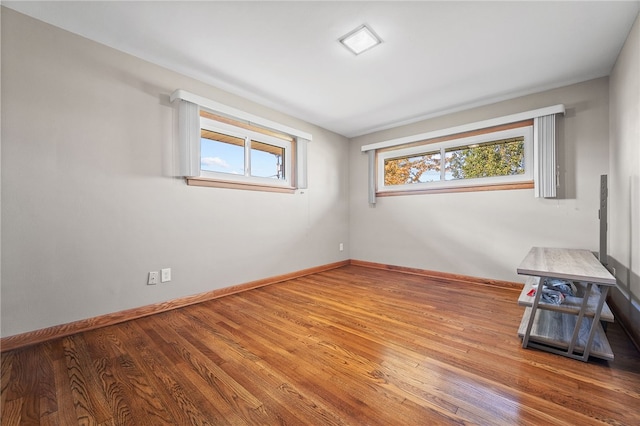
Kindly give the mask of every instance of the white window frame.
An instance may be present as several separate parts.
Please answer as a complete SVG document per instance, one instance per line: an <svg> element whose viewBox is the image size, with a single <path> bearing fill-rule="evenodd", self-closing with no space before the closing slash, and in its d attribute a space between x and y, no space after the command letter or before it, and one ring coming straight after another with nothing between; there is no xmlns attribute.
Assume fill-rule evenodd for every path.
<svg viewBox="0 0 640 426"><path fill-rule="evenodd" d="M200 128L225 134L245 140L244 151L244 175L203 170L200 166L200 177L226 181L272 186L292 187L293 144L289 141L238 127L229 124L216 121L205 117L200 117ZM251 157L250 153L251 149L250 145L252 140L283 148L285 152L283 161L284 169L284 179L278 179L254 176L251 175ZM201 153L198 161L201 163L202 159Z"/></svg>
<svg viewBox="0 0 640 426"><path fill-rule="evenodd" d="M527 126L459 138L437 143L431 143L427 141L423 144L404 147L399 147L377 152L377 193L386 193L467 187L484 186L528 182L533 180L533 126ZM445 150L450 148L463 147L475 144L481 144L493 141L498 141L518 137L524 137L524 144L525 174L449 180L444 180L445 169L441 168L441 180L432 182L426 182L397 185L385 185L385 160L436 152L440 152L442 165L444 166L445 156Z"/></svg>

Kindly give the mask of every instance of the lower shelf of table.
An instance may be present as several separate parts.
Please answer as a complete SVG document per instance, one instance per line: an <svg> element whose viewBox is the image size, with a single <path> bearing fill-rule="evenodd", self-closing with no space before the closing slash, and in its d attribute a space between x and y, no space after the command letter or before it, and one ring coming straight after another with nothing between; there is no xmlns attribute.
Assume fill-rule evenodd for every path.
<svg viewBox="0 0 640 426"><path fill-rule="evenodd" d="M579 293L575 296L567 296L562 304L558 305L547 303L541 299L539 303L544 309L555 310L576 315L580 312L583 301L583 296L586 291L587 283L575 282L574 283ZM518 300L518 304L522 306L533 306L534 295L529 296L530 292L539 285L539 282L545 280L538 277L528 277ZM585 314L586 316L593 317L595 313L601 295L601 291L597 285L593 285ZM614 315L605 301L602 307L600 321L614 322Z"/></svg>
<svg viewBox="0 0 640 426"><path fill-rule="evenodd" d="M546 345L550 347L566 351L568 350L576 323L577 317L578 316L561 312L538 309L534 321L530 334L529 341ZM599 321L593 324L595 328L595 333L591 348L589 352L590 356L601 358L607 360L614 360L614 355L605 333ZM592 319L585 317L582 321L576 345L574 349L574 354L583 354L588 338L592 323ZM526 308L518 331L518 335L523 338L526 332L527 327L531 314L531 308Z"/></svg>

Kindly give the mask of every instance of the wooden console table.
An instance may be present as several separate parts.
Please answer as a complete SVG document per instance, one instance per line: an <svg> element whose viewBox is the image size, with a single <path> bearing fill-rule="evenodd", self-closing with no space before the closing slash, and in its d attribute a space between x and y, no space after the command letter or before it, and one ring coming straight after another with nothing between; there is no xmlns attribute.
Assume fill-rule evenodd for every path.
<svg viewBox="0 0 640 426"><path fill-rule="evenodd" d="M529 276L518 300L519 305L526 307L518 332L522 340L523 348L532 347L587 362L589 355L608 360L613 360L614 356L600 321L614 322L614 317L605 300L610 286L616 286L616 280L591 252L587 250L533 247L517 268L518 274ZM562 303L558 305L541 300L542 287L546 278L564 279L573 282L577 289L577 294L573 297L568 295ZM537 285L538 289L533 297L528 294Z"/></svg>

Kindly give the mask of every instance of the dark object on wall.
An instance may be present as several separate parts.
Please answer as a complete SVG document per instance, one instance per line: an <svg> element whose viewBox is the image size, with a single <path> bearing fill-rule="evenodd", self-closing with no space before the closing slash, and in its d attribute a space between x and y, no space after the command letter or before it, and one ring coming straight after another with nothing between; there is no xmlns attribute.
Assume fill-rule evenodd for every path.
<svg viewBox="0 0 640 426"><path fill-rule="evenodd" d="M601 175L600 180L600 201L599 218L600 222L599 251L599 260L605 267L608 263L607 250L607 202L608 196L607 175Z"/></svg>

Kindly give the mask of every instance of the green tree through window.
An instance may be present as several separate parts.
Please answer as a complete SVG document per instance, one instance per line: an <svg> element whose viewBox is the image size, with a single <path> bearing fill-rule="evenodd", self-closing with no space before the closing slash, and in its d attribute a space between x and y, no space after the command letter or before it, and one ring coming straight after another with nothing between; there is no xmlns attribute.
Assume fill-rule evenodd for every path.
<svg viewBox="0 0 640 426"><path fill-rule="evenodd" d="M483 144L452 148L445 151L446 166L451 175L446 179L466 179L496 176L504 176L524 174L525 170L524 161L524 137L518 137Z"/></svg>
<svg viewBox="0 0 640 426"><path fill-rule="evenodd" d="M375 173L376 193L405 195L413 191L420 193L432 191L440 192L477 190L475 188L484 187L488 190L533 188L533 121L525 121L510 125L506 128L498 126L450 135L421 140L417 139L405 143L382 148L376 151L376 168Z"/></svg>

